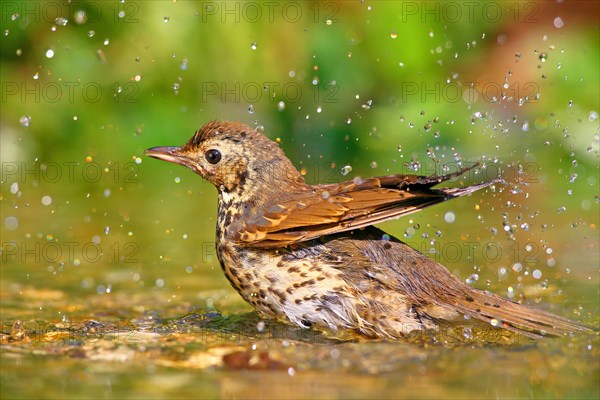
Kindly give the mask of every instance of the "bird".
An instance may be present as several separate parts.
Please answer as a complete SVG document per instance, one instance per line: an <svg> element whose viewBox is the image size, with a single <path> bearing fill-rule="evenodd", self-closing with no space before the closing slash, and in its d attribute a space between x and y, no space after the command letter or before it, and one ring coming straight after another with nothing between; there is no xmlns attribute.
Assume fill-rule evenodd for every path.
<svg viewBox="0 0 600 400"><path fill-rule="evenodd" d="M373 225L404 216L445 201L470 194L499 182L497 180L456 188L435 188L440 184L462 175L474 167L462 169L450 174L428 176L396 174L369 178L357 178L339 183L309 185L278 145L259 130L239 122L211 121L198 130L183 146L151 147L144 152L147 156L187 167L214 185L218 193L216 233L216 252L221 268L234 289L264 317L279 320L302 328L336 332L347 331L369 338L400 339L416 331L436 330L446 321L479 320L495 329L504 329L535 339L547 336L562 336L591 329L584 324L506 299L493 293L470 286L452 274L443 265Z"/></svg>

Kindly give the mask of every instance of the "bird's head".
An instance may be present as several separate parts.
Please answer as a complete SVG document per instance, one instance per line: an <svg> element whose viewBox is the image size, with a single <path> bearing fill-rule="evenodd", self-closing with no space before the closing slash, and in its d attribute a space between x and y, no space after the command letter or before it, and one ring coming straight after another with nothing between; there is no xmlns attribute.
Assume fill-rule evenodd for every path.
<svg viewBox="0 0 600 400"><path fill-rule="evenodd" d="M186 144L180 147L153 147L145 151L148 156L188 167L215 185L220 192L225 192L257 190L261 188L284 185L304 184L304 180L276 143L272 141L255 129L241 123L214 121L208 123L198 130Z"/></svg>

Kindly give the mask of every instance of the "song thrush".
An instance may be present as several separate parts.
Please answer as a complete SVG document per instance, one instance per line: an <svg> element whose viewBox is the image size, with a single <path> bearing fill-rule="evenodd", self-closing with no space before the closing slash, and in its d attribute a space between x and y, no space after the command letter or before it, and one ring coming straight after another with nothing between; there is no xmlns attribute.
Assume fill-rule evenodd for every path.
<svg viewBox="0 0 600 400"><path fill-rule="evenodd" d="M276 143L247 125L231 122L211 122L202 127L183 147L155 147L145 151L148 156L186 166L215 185L218 191L218 215L216 233L217 255L225 275L243 298L265 316L287 321L304 328L351 329L372 337L397 338L415 330L435 329L441 320L452 320L469 316L527 336L557 335L589 329L577 322L507 300L494 294L471 287L454 276L443 266L372 225L406 215L443 201L466 195L488 186L491 182L466 187L433 189L435 185L463 174L466 170L443 176L392 175L352 180L336 184L308 185Z"/></svg>

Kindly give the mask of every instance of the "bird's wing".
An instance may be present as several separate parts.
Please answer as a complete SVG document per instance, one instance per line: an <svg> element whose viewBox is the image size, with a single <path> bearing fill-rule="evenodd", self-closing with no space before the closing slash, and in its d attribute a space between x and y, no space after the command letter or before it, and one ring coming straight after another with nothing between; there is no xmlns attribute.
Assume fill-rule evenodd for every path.
<svg viewBox="0 0 600 400"><path fill-rule="evenodd" d="M240 219L230 226L232 237L240 244L264 248L273 248L313 239L326 235L347 231L368 226L415 212L421 209L446 200L468 194L497 182L497 180L460 188L431 189L433 186L461 175L477 166L475 166L442 176L393 175L348 181L340 184L323 185L313 186L313 190L294 194L293 198L277 201L265 208L266 211L250 218Z"/></svg>

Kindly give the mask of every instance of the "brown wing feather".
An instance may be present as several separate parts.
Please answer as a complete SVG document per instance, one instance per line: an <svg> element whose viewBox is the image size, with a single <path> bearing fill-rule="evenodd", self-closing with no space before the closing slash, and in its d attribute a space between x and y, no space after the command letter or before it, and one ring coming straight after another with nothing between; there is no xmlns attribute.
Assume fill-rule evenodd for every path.
<svg viewBox="0 0 600 400"><path fill-rule="evenodd" d="M431 187L460 175L475 167L471 167L450 175L428 177L413 175L394 175L365 179L357 179L339 184L321 185L315 186L311 193L291 194L289 200L281 201L269 208L270 212L246 221L243 226L237 226L237 236L242 244L264 248L279 247L298 242L314 239L322 236L364 227L412 213L429 206L452 198L459 197L488 186L496 181L460 188L446 189L432 189Z"/></svg>

